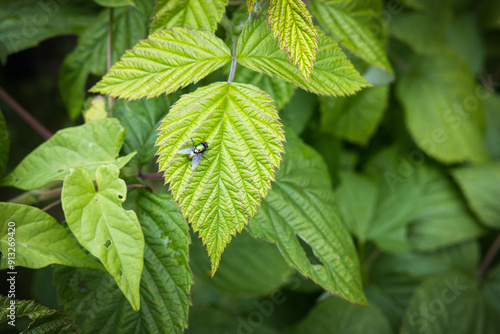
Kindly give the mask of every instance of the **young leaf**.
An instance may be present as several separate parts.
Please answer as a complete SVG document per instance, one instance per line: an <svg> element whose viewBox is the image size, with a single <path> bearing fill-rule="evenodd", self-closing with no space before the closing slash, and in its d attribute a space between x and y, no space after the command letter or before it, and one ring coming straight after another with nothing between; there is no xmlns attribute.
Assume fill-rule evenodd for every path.
<svg viewBox="0 0 500 334"><path fill-rule="evenodd" d="M330 35L336 40L368 63L378 67L383 70L388 71L393 71L381 43L369 27L365 22L370 23L370 17L373 23L377 19L369 16L370 12L365 9L361 11L353 10L354 2L348 1L343 1L317 0L309 3L310 9L314 16ZM372 14L376 14L374 9Z"/></svg>
<svg viewBox="0 0 500 334"><path fill-rule="evenodd" d="M212 263L212 274L216 272L222 252L233 235L241 231L249 217L253 217L262 198L266 196L275 169L279 164L284 135L271 99L267 94L254 86L243 84L217 82L185 95L174 105L163 121L157 141L159 170L164 172L165 182L169 183L174 199L179 202L182 211L192 224L194 231L198 231L207 247ZM177 153L181 148L191 145L191 138L197 143L204 139L209 145L198 168L192 169L191 162L183 155Z"/></svg>
<svg viewBox="0 0 500 334"><path fill-rule="evenodd" d="M108 74L91 89L92 92L98 92L116 97L131 99L137 99L143 97L151 98L164 93L168 94L191 83L195 83L210 73L221 67L231 59L230 51L224 42L212 33L205 31L195 31L185 27L158 31L149 36L147 40L140 41L132 50L127 51L120 61L113 66Z"/></svg>
<svg viewBox="0 0 500 334"><path fill-rule="evenodd" d="M300 334L319 333L330 333L332 328L338 329L340 333L361 334L366 333L368 327L371 334L386 334L391 332L389 323L381 311L376 306L372 305L365 307L351 304L337 297L327 297L316 305L299 324L294 327L294 333Z"/></svg>
<svg viewBox="0 0 500 334"><path fill-rule="evenodd" d="M108 118L87 123L80 126L67 128L59 131L51 138L34 150L26 157L21 162L14 170L2 180L2 186L11 186L26 190L38 188L54 180L63 180L68 173L70 168L81 167L85 168L92 175L100 164L112 163L121 168L132 158L133 154L117 159L126 131L120 125L118 120Z"/></svg>
<svg viewBox="0 0 500 334"><path fill-rule="evenodd" d="M467 161L484 161L487 157L486 146L480 128L484 118L482 95L478 93L474 79L465 63L451 51L447 51L435 56L421 57L414 63L411 69L402 76L396 87L397 96L404 108L406 124L421 149L431 156L445 163L453 163Z"/></svg>
<svg viewBox="0 0 500 334"><path fill-rule="evenodd" d="M498 200L500 197L500 162L490 164L481 166L473 166L460 168L453 171L453 175L460 186L470 206L475 213L486 226L496 229L500 229L500 210L498 204Z"/></svg>
<svg viewBox="0 0 500 334"><path fill-rule="evenodd" d="M287 129L286 153L283 164L276 175L276 182L266 198L262 201L262 205L257 214L249 223L249 230L252 235L277 244L286 261L303 275L310 278L330 292L355 303L367 304L362 288L357 255L351 238L339 217L326 165L318 153L295 137ZM304 241L313 251L308 257L299 240Z"/></svg>
<svg viewBox="0 0 500 334"><path fill-rule="evenodd" d="M83 108L87 78L90 72L101 77L107 72L107 42L109 30L109 10L103 10L79 37L78 44L74 51L67 56L62 65L59 75L59 87L62 99L68 109L70 117L74 119L79 116ZM128 7L126 8L117 8L113 10L112 42L111 55L111 62L115 63L126 50L131 48L141 39L146 37L147 33L147 22L146 17L137 11Z"/></svg>
<svg viewBox="0 0 500 334"><path fill-rule="evenodd" d="M122 203L125 199L127 192L125 182L118 178L119 169L113 165L103 166L96 169L96 189L88 172L82 168L70 169L70 173L65 178L61 196L63 209L69 227L81 245L100 260L114 279L135 310L140 308L139 291L140 278L143 270L144 237L136 215L134 211L125 211L122 207Z"/></svg>
<svg viewBox="0 0 500 334"><path fill-rule="evenodd" d="M249 13L253 11L255 4L257 0L247 0L246 2L248 10L247 13Z"/></svg>
<svg viewBox="0 0 500 334"><path fill-rule="evenodd" d="M4 255L1 260L0 269L5 269L9 267L7 260L7 254L10 253L9 248L9 237L13 236L15 241L15 266L21 266L34 269L44 267L51 264L61 264L66 266L102 269L101 265L84 253L65 228L61 225L51 216L38 208L29 206L11 203L0 203L0 245L1 250Z"/></svg>
<svg viewBox="0 0 500 334"><path fill-rule="evenodd" d="M263 19L256 19L246 24L238 41L236 53L238 63L255 71L265 73L295 84L306 90L322 95L335 96L349 94L353 94L360 89L369 85L353 67L335 41L320 32L316 60L309 82L305 80L300 71L289 62L286 54L280 50L278 42L274 39L267 22Z"/></svg>
<svg viewBox="0 0 500 334"><path fill-rule="evenodd" d="M229 0L158 0L155 7L153 15L153 20L151 33L161 29L167 29L184 26L194 29L215 32L218 23L221 19L228 1Z"/></svg>
<svg viewBox="0 0 500 334"><path fill-rule="evenodd" d="M388 86L377 86L365 89L353 96L345 97L329 97L320 99L321 122L321 126L324 131L357 144L366 145L375 132L381 120L388 105L389 91Z"/></svg>
<svg viewBox="0 0 500 334"><path fill-rule="evenodd" d="M135 210L144 233L145 244L144 263L140 286L141 310L135 312L110 275L102 272L62 267L54 271L54 281L57 286L58 298L64 302L66 311L74 323L75 327L82 333L145 333L149 334L162 333L182 333L187 325L188 309L190 305L190 288L192 284L192 276L188 264L188 248L190 241L187 222L183 219L178 207L169 194L154 194L144 190L129 192L129 198L123 205Z"/></svg>
<svg viewBox="0 0 500 334"><path fill-rule="evenodd" d="M120 119L122 125L126 127L127 131L122 150L125 155L134 152L138 153L130 161L128 166L142 166L147 164L152 160L156 150L154 146L156 138L156 131L160 124L161 120L166 114L172 103L173 98L164 95L157 98L149 99L142 99L135 101L128 101L120 99L115 102L113 112L114 117Z"/></svg>
<svg viewBox="0 0 500 334"><path fill-rule="evenodd" d="M309 80L315 59L318 45L318 33L312 22L311 14L307 11L305 3L301 0L271 0L268 10L268 15L267 19L274 37L279 41L280 50L286 49L289 58L300 71L307 81Z"/></svg>
<svg viewBox="0 0 500 334"><path fill-rule="evenodd" d="M16 318L22 318L27 316L31 321L27 329L27 330L22 333L35 333L39 334L60 333L68 333L73 332L73 327L66 314L58 310L52 310L47 307L34 302L33 300L18 300L12 299L6 296L0 296L0 323L12 320L9 316L10 314L11 301L15 302L13 309Z"/></svg>

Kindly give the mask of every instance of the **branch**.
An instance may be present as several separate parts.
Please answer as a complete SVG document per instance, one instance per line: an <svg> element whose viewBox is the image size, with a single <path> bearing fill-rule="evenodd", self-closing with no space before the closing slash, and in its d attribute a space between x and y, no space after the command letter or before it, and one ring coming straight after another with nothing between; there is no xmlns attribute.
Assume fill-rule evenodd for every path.
<svg viewBox="0 0 500 334"><path fill-rule="evenodd" d="M236 66L236 55L235 55L238 38L239 37L234 37L233 48L233 50L231 60L231 65L230 72L228 80L228 83L232 83L234 78Z"/></svg>
<svg viewBox="0 0 500 334"><path fill-rule="evenodd" d="M479 283L484 279L484 276L491 263L495 257L497 253L500 248L500 234L499 234L490 248L487 253L481 264L476 278Z"/></svg>
<svg viewBox="0 0 500 334"><path fill-rule="evenodd" d="M0 87L0 96L15 112L29 124L32 128L46 140L52 138L52 133L34 118L6 92Z"/></svg>

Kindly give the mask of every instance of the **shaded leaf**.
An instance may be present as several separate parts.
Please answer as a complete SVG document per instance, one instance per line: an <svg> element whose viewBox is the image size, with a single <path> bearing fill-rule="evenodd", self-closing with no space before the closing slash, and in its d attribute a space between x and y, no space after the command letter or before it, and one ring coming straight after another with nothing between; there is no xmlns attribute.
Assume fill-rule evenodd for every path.
<svg viewBox="0 0 500 334"><path fill-rule="evenodd" d="M287 262L295 268L303 275L310 278L330 292L355 303L365 304L366 302L361 286L358 259L351 239L338 214L327 168L319 154L296 138L291 131L287 131L286 153L283 164L276 175L276 182L266 198L262 201L262 205L257 214L250 222L249 229L253 236L263 238L269 242L276 243ZM312 253L307 254L301 242L312 249Z"/></svg>
<svg viewBox="0 0 500 334"><path fill-rule="evenodd" d="M490 154L493 159L500 160L500 96L496 94L488 95L488 96L485 100L485 111L486 115L485 120L486 143Z"/></svg>
<svg viewBox="0 0 500 334"><path fill-rule="evenodd" d="M108 74L91 89L92 92L98 92L116 97L131 99L137 99L143 97L151 98L164 93L168 94L191 83L195 83L210 73L221 67L231 59L230 51L224 42L208 31L197 31L186 28L174 28L170 30L160 30L150 35L147 40L140 41L132 50L127 51L120 61L113 66Z"/></svg>
<svg viewBox="0 0 500 334"><path fill-rule="evenodd" d="M54 180L62 180L69 172L69 168L84 167L92 176L99 165L109 163L115 164L121 169L131 158L133 154L123 157L117 158L126 132L120 125L118 120L109 118L91 122L80 126L66 128L57 132L56 134L25 157L12 173L6 176L2 181L2 186L11 186L26 190L40 187Z"/></svg>
<svg viewBox="0 0 500 334"><path fill-rule="evenodd" d="M175 27L180 27L185 26L194 29L215 32L218 23L221 19L227 4L227 0L212 0L208 1L204 0L157 0L153 15L153 23L151 29L151 33L161 29L169 29Z"/></svg>
<svg viewBox="0 0 500 334"><path fill-rule="evenodd" d="M256 72L244 67L239 67L236 71L234 82L247 83L258 87L270 95L274 102L277 109L280 110L290 101L296 89L296 86L292 84L275 77L271 77L265 74Z"/></svg>
<svg viewBox="0 0 500 334"><path fill-rule="evenodd" d="M11 203L0 203L0 222L1 226L0 239L1 250L3 254L0 268L5 269L9 267L8 258L9 253L15 253L15 266L21 266L34 269L44 267L51 264L60 264L68 266L101 269L101 265L81 250L68 231L51 216L38 208L29 206ZM13 245L9 245L11 236Z"/></svg>
<svg viewBox="0 0 500 334"><path fill-rule="evenodd" d="M463 192L473 211L486 226L496 229L500 229L500 210L498 203L500 196L500 163L496 162L487 165L458 168L453 171L453 175Z"/></svg>
<svg viewBox="0 0 500 334"><path fill-rule="evenodd" d="M8 54L17 52L37 45L42 41L52 37L78 33L84 30L86 26L90 25L95 15L94 11L91 6L84 6L86 1L58 2L46 1L19 0L15 1L0 1L0 44L5 45Z"/></svg>
<svg viewBox="0 0 500 334"><path fill-rule="evenodd" d="M89 24L87 29L80 35L77 46L65 59L62 65L59 75L59 86L62 99L69 111L70 118L74 119L79 116L82 110L86 92L85 93L87 78L90 73L100 76L105 74L107 70L107 46L109 27L109 10L104 10L97 16L92 24ZM142 38L146 37L147 31L146 17L139 12L129 7L125 8L117 8L113 10L112 48L111 57L111 64L115 63L126 50L130 48Z"/></svg>
<svg viewBox="0 0 500 334"><path fill-rule="evenodd" d="M70 169L70 173L65 178L61 196L64 213L69 227L81 245L100 260L116 282L135 310L139 310L139 285L143 268L144 238L135 211L127 211L122 208L122 203L125 199L127 192L125 182L118 178L118 168L113 165L97 167L96 174L96 190L91 177L85 169L81 168Z"/></svg>
<svg viewBox="0 0 500 334"><path fill-rule="evenodd" d="M271 0L269 5L267 18L272 32L275 39L278 39L279 45L281 50L286 49L289 58L300 71L308 82L316 57L316 53L318 45L318 33L312 22L312 16L308 11L304 2L300 0Z"/></svg>
<svg viewBox="0 0 500 334"><path fill-rule="evenodd" d="M215 286L218 290L227 291L233 294L263 294L270 293L287 282L291 275L294 271L287 264L278 250L275 246L264 241L252 238L247 232L243 232L234 238L225 251L220 267L214 277L210 279L210 261L202 245L201 240L194 240L190 251L191 265L194 273L208 284Z"/></svg>
<svg viewBox="0 0 500 334"><path fill-rule="evenodd" d="M403 75L396 86L397 97L404 107L407 127L421 149L431 156L445 163L450 163L468 161L484 161L487 156L485 144L480 127L484 117L483 105L481 99L477 94L475 81L466 64L457 56L450 51L431 57L419 57L408 72Z"/></svg>
<svg viewBox="0 0 500 334"><path fill-rule="evenodd" d="M294 333L306 334L311 333L332 333L332 328L337 333L348 333L357 334L365 333L369 327L369 333L380 334L386 334L391 332L389 323L381 311L376 306L372 305L365 307L358 305L354 305L344 300L334 297L328 297L318 303L299 324L294 327Z"/></svg>
<svg viewBox="0 0 500 334"><path fill-rule="evenodd" d="M147 99L144 98L136 101L128 101L121 99L117 100L114 105L113 115L121 120L121 124L127 128L127 133L125 137L122 151L125 155L134 152L138 152L129 162L128 166L142 166L148 164L152 159L157 150L154 146L156 138L156 131L160 124L161 120L167 113L173 98L164 95L157 98Z"/></svg>
<svg viewBox="0 0 500 334"><path fill-rule="evenodd" d="M194 231L198 231L211 257L213 275L217 268L221 254L231 238L244 227L250 217L254 216L261 199L265 197L270 186L270 181L274 179L274 170L279 164L284 136L276 111L269 96L258 88L244 84L217 82L201 88L192 93L184 95L177 101L163 121L157 141L159 170L164 172L165 182L169 183L174 199L178 201L184 216L188 216ZM187 156L176 153L182 148L191 145L191 138L198 143L203 139L209 146L198 168L193 170Z"/></svg>
<svg viewBox="0 0 500 334"><path fill-rule="evenodd" d="M376 8L356 10L356 3L352 1L341 1L317 0L310 2L309 6L314 16L325 29L328 34L355 54L370 64L378 67L385 71L393 71L387 58L386 53L381 43L373 32L369 24L375 23L377 19L376 14Z"/></svg>
<svg viewBox="0 0 500 334"><path fill-rule="evenodd" d="M144 269L142 273L140 288L141 309L135 312L110 275L95 271L66 268L58 268L54 274L58 297L64 302L66 311L79 331L83 333L105 333L109 332L130 333L182 333L187 324L188 307L190 306L190 298L189 294L192 281L191 273L188 266L188 252L189 238L188 227L177 206L168 194L153 194L143 190L131 191L124 206L135 210L143 230L145 242L144 257Z"/></svg>
<svg viewBox="0 0 500 334"><path fill-rule="evenodd" d="M31 321L27 329L22 333L36 333L40 334L51 333L64 333L73 332L72 324L64 313L58 310L53 310L36 302L32 300L17 300L9 298L6 296L0 296L0 323L13 320L9 316L10 312L11 302L15 302L14 309L15 318L29 317Z"/></svg>
<svg viewBox="0 0 500 334"><path fill-rule="evenodd" d="M353 96L345 97L330 97L320 99L321 122L321 126L324 131L332 134L346 140L362 145L366 145L375 132L388 106L389 91L388 86L378 86L365 89Z"/></svg>
<svg viewBox="0 0 500 334"><path fill-rule="evenodd" d="M132 0L93 0L97 3L102 6L107 7L115 7L126 6L131 4Z"/></svg>
<svg viewBox="0 0 500 334"><path fill-rule="evenodd" d="M246 24L239 38L236 53L238 63L255 71L264 73L271 76L275 76L284 80L295 84L304 89L317 94L332 96L351 94L369 85L353 67L335 41L323 34L319 35L316 61L308 83L298 69L290 63L286 54L279 49L279 43L274 39L266 20L256 19Z"/></svg>
<svg viewBox="0 0 500 334"><path fill-rule="evenodd" d="M4 176L6 169L8 161L10 146L10 138L5 119L1 111L0 112L0 180Z"/></svg>

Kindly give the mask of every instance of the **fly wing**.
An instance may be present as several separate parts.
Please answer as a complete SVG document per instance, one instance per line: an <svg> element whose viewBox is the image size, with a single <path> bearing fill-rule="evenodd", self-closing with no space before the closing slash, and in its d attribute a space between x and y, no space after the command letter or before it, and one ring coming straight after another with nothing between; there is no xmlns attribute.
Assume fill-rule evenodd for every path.
<svg viewBox="0 0 500 334"><path fill-rule="evenodd" d="M191 146L185 147L180 149L178 152L178 154L188 154L194 151L195 146L193 145Z"/></svg>
<svg viewBox="0 0 500 334"><path fill-rule="evenodd" d="M192 159L192 168L193 170L197 168L200 163L200 162L202 158L202 154L200 153L197 154L196 153Z"/></svg>

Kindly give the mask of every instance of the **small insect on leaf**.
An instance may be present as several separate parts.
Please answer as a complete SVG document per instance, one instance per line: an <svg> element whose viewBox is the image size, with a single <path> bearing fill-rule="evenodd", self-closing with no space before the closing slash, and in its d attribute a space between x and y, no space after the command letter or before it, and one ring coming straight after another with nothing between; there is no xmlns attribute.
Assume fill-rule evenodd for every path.
<svg viewBox="0 0 500 334"><path fill-rule="evenodd" d="M178 154L186 154L187 159L191 161L192 161L192 169L196 169L200 163L201 160L203 156L203 153L208 149L208 145L209 144L204 141L202 141L202 142L196 145L194 145L182 148L178 151Z"/></svg>

